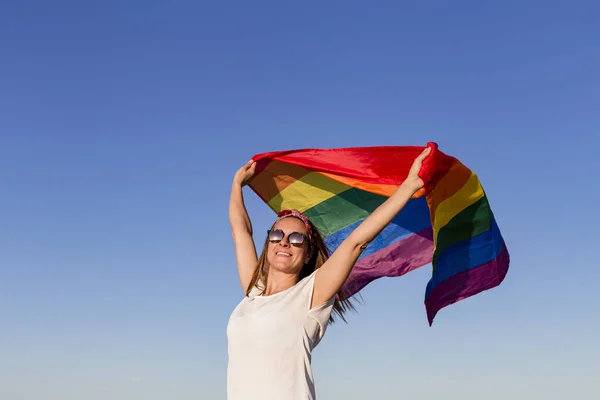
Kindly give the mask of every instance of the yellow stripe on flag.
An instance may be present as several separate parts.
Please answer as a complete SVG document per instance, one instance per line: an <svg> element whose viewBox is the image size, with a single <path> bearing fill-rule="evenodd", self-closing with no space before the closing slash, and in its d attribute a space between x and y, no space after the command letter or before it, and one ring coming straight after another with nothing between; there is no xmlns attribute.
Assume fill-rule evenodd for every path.
<svg viewBox="0 0 600 400"><path fill-rule="evenodd" d="M434 246L437 242L437 235L440 229L446 225L449 221L466 208L473 204L484 196L484 191L476 174L473 171L472 174L463 186L453 195L439 204L436 210L433 224L434 234Z"/></svg>
<svg viewBox="0 0 600 400"><path fill-rule="evenodd" d="M316 172L311 172L289 185L267 203L272 209L278 212L284 209L296 209L303 212L324 201L350 188L349 186L335 181Z"/></svg>

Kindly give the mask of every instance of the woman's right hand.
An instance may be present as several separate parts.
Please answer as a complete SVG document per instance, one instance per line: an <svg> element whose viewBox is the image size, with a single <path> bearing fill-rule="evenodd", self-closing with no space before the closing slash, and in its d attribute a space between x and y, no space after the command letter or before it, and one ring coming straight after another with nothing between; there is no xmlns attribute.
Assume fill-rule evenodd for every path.
<svg viewBox="0 0 600 400"><path fill-rule="evenodd" d="M237 171L234 177L233 184L238 185L242 187L245 186L255 173L256 161L250 160Z"/></svg>

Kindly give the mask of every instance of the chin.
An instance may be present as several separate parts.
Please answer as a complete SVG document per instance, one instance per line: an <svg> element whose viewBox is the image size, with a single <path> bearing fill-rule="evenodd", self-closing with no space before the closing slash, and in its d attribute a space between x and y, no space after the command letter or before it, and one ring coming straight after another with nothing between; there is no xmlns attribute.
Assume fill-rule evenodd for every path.
<svg viewBox="0 0 600 400"><path fill-rule="evenodd" d="M299 274L304 266L301 264L296 265L296 264L283 263L279 262L276 260L268 260L269 262L269 268L271 268L277 271L288 274Z"/></svg>

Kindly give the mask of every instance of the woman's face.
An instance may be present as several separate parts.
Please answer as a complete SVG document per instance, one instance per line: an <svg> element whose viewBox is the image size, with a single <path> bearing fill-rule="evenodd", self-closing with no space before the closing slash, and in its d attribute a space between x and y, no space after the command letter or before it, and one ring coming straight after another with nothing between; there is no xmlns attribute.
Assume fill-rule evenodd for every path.
<svg viewBox="0 0 600 400"><path fill-rule="evenodd" d="M267 258L270 267L282 272L298 274L300 273L307 260L309 246L306 227L300 219L293 217L288 217L280 220L273 226L272 231L281 231L270 236L280 240L276 243L269 241L268 248ZM297 242L304 240L301 244Z"/></svg>

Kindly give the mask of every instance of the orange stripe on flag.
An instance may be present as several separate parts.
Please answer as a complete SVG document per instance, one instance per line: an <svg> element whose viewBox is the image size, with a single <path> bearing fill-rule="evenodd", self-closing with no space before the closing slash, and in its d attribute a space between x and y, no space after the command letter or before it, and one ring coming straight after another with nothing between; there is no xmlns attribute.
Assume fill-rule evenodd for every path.
<svg viewBox="0 0 600 400"><path fill-rule="evenodd" d="M389 197L398 189L398 185L380 184L375 184L364 182L359 181L353 178L341 176L329 173L319 172L324 176L354 188L357 188L369 192Z"/></svg>

